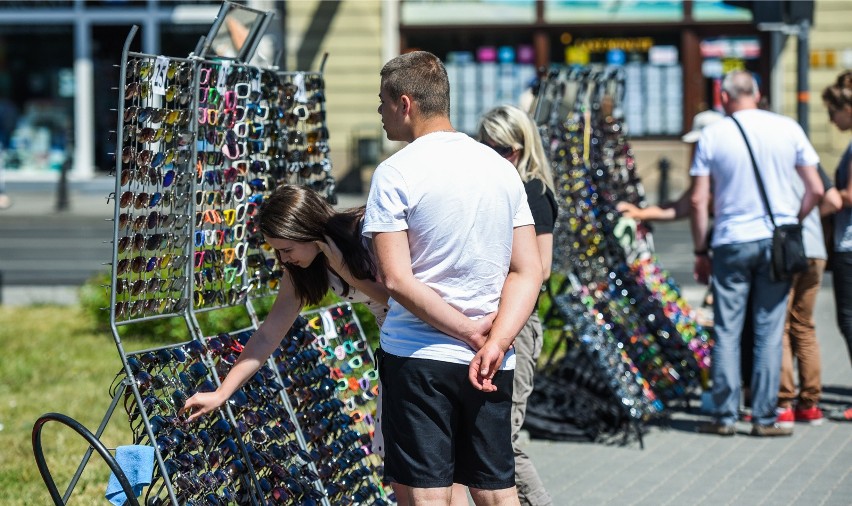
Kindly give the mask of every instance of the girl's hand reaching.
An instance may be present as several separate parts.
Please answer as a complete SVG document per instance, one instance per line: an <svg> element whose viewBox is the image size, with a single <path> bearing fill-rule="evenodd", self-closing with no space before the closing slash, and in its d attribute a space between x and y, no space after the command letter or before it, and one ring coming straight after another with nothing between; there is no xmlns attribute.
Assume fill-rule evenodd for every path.
<svg viewBox="0 0 852 506"><path fill-rule="evenodd" d="M187 400L183 407L179 411L179 416L186 416L187 422L192 422L220 407L226 400L216 391L212 392L200 392L195 394Z"/></svg>

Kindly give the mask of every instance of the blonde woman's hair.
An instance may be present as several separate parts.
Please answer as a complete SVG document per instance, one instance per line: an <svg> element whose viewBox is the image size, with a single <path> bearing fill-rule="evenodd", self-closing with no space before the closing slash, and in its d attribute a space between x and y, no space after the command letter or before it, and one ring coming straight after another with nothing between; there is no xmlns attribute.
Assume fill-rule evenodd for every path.
<svg viewBox="0 0 852 506"><path fill-rule="evenodd" d="M509 147L518 151L519 155L516 167L523 182L527 182L533 179L539 179L545 187L555 193L551 167L545 153L544 146L538 129L531 117L524 111L514 106L504 105L495 108L486 113L481 119L478 134L479 141L495 147Z"/></svg>

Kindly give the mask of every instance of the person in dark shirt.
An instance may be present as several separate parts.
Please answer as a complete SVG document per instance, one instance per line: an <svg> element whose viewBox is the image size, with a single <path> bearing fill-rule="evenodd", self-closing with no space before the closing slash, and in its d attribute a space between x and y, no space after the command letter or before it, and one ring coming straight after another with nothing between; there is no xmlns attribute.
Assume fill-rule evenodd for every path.
<svg viewBox="0 0 852 506"><path fill-rule="evenodd" d="M495 108L485 114L481 120L478 135L478 140L492 148L516 167L523 182L533 219L542 267L543 278L545 283L551 272L553 245L553 232L558 209L554 194L553 178L538 129L530 117L519 108L507 105ZM537 360L541 352L543 332L537 311L534 311L514 342L516 354L512 414L512 440L516 469L516 483L521 504L540 505L551 505L552 500L543 485L533 464L520 447L518 437L525 415L527 400L533 388L533 381Z"/></svg>
<svg viewBox="0 0 852 506"><path fill-rule="evenodd" d="M847 345L850 359L852 361L852 178L849 173L852 169L852 141L839 159L835 174L835 183L841 198L841 207L833 217L834 224L833 233L834 237L832 258L833 284L838 325ZM822 95L823 102L827 109L830 122L841 132L852 131L852 71L846 70L838 75L834 83L824 89ZM831 413L831 418L844 421L852 421L852 406L837 413Z"/></svg>

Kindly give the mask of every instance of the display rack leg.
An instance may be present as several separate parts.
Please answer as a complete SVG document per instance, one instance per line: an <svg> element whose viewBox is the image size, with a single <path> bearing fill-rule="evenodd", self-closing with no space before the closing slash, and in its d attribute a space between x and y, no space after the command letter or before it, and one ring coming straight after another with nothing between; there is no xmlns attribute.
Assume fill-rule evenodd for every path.
<svg viewBox="0 0 852 506"><path fill-rule="evenodd" d="M631 421L630 423L636 433L639 442L640 450L644 450L644 444L642 430L642 425L635 421Z"/></svg>
<svg viewBox="0 0 852 506"><path fill-rule="evenodd" d="M85 453L80 465L71 480L63 498L64 501L67 502L80 477L94 450L94 449L91 445ZM99 440L103 433L117 405L122 389L119 392L115 394L111 403L100 425L94 435Z"/></svg>
<svg viewBox="0 0 852 506"><path fill-rule="evenodd" d="M47 413L38 419L34 426L32 434L32 442L35 458L39 471L55 505L60 506L66 505L75 484L92 451L97 451L110 468L117 478L127 498L126 504L133 506L139 506L132 487L123 471L109 451L100 441L97 437L77 421L65 415L58 413ZM71 428L89 442L90 446L85 458L64 498L60 496L58 490L47 465L43 452L41 442L41 435L43 427L49 421L57 421Z"/></svg>

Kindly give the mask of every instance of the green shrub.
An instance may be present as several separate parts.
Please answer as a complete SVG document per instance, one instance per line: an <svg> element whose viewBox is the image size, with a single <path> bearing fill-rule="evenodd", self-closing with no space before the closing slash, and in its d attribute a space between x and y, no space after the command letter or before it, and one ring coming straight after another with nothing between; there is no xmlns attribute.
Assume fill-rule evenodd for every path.
<svg viewBox="0 0 852 506"><path fill-rule="evenodd" d="M544 364L551 356L555 359L562 355L565 351L557 349L557 347L563 334L562 328L564 324L560 317L558 312L553 307L553 302L550 297L550 294L558 295L560 288L564 282L564 276L554 273L547 282L550 290L540 293L538 301L538 311L543 329L543 344L539 362L540 365Z"/></svg>
<svg viewBox="0 0 852 506"><path fill-rule="evenodd" d="M151 340L165 344L186 341L191 338L185 319L181 316L148 320L119 326L118 331L122 341L132 341L144 338L147 343ZM82 311L90 318L95 329L109 333L109 314L107 310L110 305L110 278L108 272L94 276L80 288L79 298ZM203 334L208 335L251 327L251 319L245 306L241 305L194 313ZM378 329L372 315L364 304L353 304L354 309L371 344L375 347L378 340ZM265 297L252 300L252 306L261 321L266 317L274 301L274 297ZM305 310L337 304L342 300L330 291L317 306L306 307Z"/></svg>

